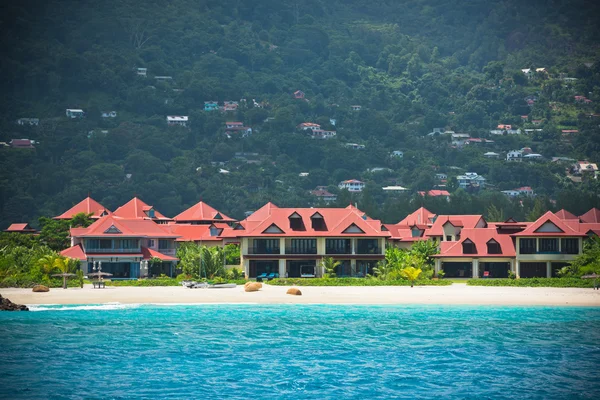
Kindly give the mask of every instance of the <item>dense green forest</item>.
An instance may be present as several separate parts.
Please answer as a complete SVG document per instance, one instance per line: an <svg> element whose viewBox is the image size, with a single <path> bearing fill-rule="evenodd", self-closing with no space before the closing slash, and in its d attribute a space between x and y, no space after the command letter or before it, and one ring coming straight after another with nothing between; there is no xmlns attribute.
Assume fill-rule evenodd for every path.
<svg viewBox="0 0 600 400"><path fill-rule="evenodd" d="M4 5L0 14L1 52L0 142L24 137L35 141L35 149L0 148L0 229L12 222L36 222L40 216L55 216L89 194L112 210L136 195L170 217L201 199L236 219L270 201L282 206L316 205L310 190L321 184L338 195L337 205L355 204L372 216L393 224L422 204L438 213L484 213L492 219L512 216L522 219L538 217L544 210L565 208L579 215L599 203L600 184L596 178L575 182L565 174L569 164L550 162L553 156L600 162L600 90L599 3L582 0L531 1L459 0L275 0L212 2L201 0L145 1L117 0L64 2L25 0ZM436 126L495 141L485 146L452 147L448 135L426 136ZM474 194L457 188L455 176L474 171L486 178L489 188ZM313 140L295 128L300 122L315 122L338 133L332 140ZM450 200L417 196L416 191L435 188L435 173L447 173ZM507 151L528 147L545 158L537 162L507 163L504 158ZM229 139L224 133L226 121L240 121L254 129L250 137ZM248 99L234 112L204 111L204 102ZM496 136L489 133L499 124L541 129L530 134ZM537 197L510 200L498 191L531 185ZM356 178L366 182L366 189L357 195L336 189L339 181ZM189 127L167 126L166 115L189 115ZM408 195L389 195L381 188L399 184L412 190ZM84 109L86 118L70 119L64 115L67 108ZM18 118L40 118L38 126L16 125ZM547 72L525 77L522 68L545 68ZM345 143L364 144L364 150L346 149ZM116 110L117 118L102 118L101 112ZM306 93L306 101L291 96L297 89ZM487 159L484 152L499 152L500 159ZM394 149L405 153L402 159L389 157ZM588 103L574 102L575 95L586 96ZM138 76L136 68L147 68L147 77ZM566 129L579 131L566 137L560 133ZM171 80L156 80L154 76L172 76ZM351 111L350 105L361 105L361 111ZM528 106L527 97L537 100Z"/></svg>

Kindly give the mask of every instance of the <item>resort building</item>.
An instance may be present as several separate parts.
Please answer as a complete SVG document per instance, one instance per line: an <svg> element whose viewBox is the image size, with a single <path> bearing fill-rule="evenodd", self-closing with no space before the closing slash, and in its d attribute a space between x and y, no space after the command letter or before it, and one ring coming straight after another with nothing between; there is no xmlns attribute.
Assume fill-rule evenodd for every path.
<svg viewBox="0 0 600 400"><path fill-rule="evenodd" d="M102 271L112 274L111 279L135 279L163 275L174 276L177 261L175 240L180 236L171 232L168 227L159 225L149 219L137 219L120 218L114 215L105 215L86 228L71 228L70 232L71 240L71 247L62 251L61 255L80 260L82 271L86 274L94 272L94 268L101 267ZM155 259L161 260L161 263L148 263Z"/></svg>
<svg viewBox="0 0 600 400"><path fill-rule="evenodd" d="M365 183L361 181L354 179L350 179L352 180L346 180L339 183L338 186L341 189L346 189L350 192L360 192L364 189L365 185Z"/></svg>
<svg viewBox="0 0 600 400"><path fill-rule="evenodd" d="M37 232L36 229L32 228L28 223L12 223L8 228L4 230L4 232L15 233L31 234L35 234Z"/></svg>
<svg viewBox="0 0 600 400"><path fill-rule="evenodd" d="M319 266L323 257L331 257L341 262L336 271L337 276L365 276L372 273L376 263L385 258L385 243L389 233L381 229L381 222L370 218L353 206L342 208L280 208L269 202L243 221L235 232L241 240L241 254L243 267L247 277L254 278L264 273L271 273L289 277L321 277L325 271Z"/></svg>

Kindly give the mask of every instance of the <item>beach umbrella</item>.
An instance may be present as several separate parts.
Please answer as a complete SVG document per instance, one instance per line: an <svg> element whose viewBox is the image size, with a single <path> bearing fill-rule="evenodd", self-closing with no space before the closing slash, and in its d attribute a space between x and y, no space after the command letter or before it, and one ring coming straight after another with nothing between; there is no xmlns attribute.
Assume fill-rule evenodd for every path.
<svg viewBox="0 0 600 400"><path fill-rule="evenodd" d="M99 271L97 272L87 273L88 277L98 277L98 278L106 276L113 276L113 274L105 272Z"/></svg>
<svg viewBox="0 0 600 400"><path fill-rule="evenodd" d="M63 289L66 289L67 287L67 278L69 277L76 276L76 274L70 273L62 273L60 274L54 274L51 276L56 277L63 277Z"/></svg>
<svg viewBox="0 0 600 400"><path fill-rule="evenodd" d="M600 275L596 274L597 273L593 273L591 274L584 275L580 278L585 279L594 279L594 288L598 287L597 286L597 279L600 278Z"/></svg>

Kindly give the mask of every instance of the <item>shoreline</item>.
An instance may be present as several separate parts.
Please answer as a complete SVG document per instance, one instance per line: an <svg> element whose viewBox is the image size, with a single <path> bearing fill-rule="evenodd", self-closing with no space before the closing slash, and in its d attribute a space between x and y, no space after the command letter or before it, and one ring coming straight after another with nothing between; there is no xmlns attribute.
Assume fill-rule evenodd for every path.
<svg viewBox="0 0 600 400"><path fill-rule="evenodd" d="M483 287L462 285L409 287L405 286L364 287L358 286L298 287L304 295L294 296L285 294L289 287L264 285L259 292L245 292L243 286L230 289L188 289L180 286L162 287L106 287L106 289L93 289L91 285L85 285L84 288L52 289L46 293L34 293L29 289L7 288L0 289L0 294L15 303L29 306L44 305L95 305L118 304L185 305L203 304L212 305L224 304L257 305L265 304L364 305L472 305L505 306L555 306L600 307L600 291L586 288L493 287Z"/></svg>

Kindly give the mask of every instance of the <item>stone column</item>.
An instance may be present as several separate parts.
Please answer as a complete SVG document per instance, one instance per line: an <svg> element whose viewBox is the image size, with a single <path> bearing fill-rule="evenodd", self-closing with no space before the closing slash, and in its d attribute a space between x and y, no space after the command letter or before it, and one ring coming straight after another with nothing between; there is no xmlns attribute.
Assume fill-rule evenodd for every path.
<svg viewBox="0 0 600 400"><path fill-rule="evenodd" d="M434 274L437 278L438 274L438 273L441 269L441 260L439 258L435 258Z"/></svg>
<svg viewBox="0 0 600 400"><path fill-rule="evenodd" d="M478 278L479 276L479 259L473 259L472 262L472 277L474 278Z"/></svg>
<svg viewBox="0 0 600 400"><path fill-rule="evenodd" d="M354 255L356 254L356 238L351 238L351 254Z"/></svg>
<svg viewBox="0 0 600 400"><path fill-rule="evenodd" d="M351 276L357 275L356 274L356 261L357 260L353 259L351 261Z"/></svg>
<svg viewBox="0 0 600 400"><path fill-rule="evenodd" d="M279 274L280 278L284 278L285 277L286 269L286 260L284 259L280 259L279 262Z"/></svg>
<svg viewBox="0 0 600 400"><path fill-rule="evenodd" d="M280 241L280 246L279 244L280 249L280 253L281 255L285 254L285 238L283 237L279 239Z"/></svg>
<svg viewBox="0 0 600 400"><path fill-rule="evenodd" d="M245 276L248 280L249 276L249 261L251 260L245 259L243 261L243 268L245 275Z"/></svg>
<svg viewBox="0 0 600 400"><path fill-rule="evenodd" d="M546 264L546 272L547 278L551 278L552 276L552 263L549 261L547 261Z"/></svg>
<svg viewBox="0 0 600 400"><path fill-rule="evenodd" d="M520 277L520 261L517 260L516 263L516 271L515 269L516 278L519 279Z"/></svg>

